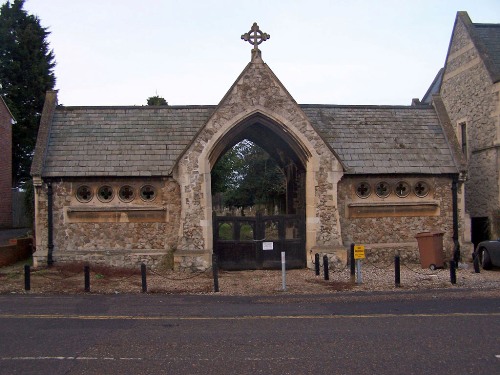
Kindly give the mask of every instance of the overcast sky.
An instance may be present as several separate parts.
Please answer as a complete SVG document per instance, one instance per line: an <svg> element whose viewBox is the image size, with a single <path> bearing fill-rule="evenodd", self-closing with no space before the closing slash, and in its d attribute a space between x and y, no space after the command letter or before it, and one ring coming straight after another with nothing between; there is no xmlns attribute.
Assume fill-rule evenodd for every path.
<svg viewBox="0 0 500 375"><path fill-rule="evenodd" d="M55 53L57 65L55 71L60 104L68 105L145 105L148 97L159 94L172 105L217 104L225 94L249 61L251 45L239 39L255 22L272 37L260 46L263 58L299 104L410 104L413 97L421 98L444 63L457 10L466 10L474 23L500 23L500 1L496 0L364 0L266 0L212 0L26 0L25 9L40 18L42 26L48 27L51 34L48 39Z"/></svg>

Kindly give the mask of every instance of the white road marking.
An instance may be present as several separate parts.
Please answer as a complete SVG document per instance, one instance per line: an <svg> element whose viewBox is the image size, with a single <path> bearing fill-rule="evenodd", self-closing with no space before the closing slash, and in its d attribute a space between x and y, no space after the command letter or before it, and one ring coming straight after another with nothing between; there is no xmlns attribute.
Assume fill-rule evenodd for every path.
<svg viewBox="0 0 500 375"><path fill-rule="evenodd" d="M486 317L500 316L500 312L489 312L485 313L408 313L396 314L392 313L380 314L365 314L351 315L347 314L331 315L266 315L244 316L223 316L219 317L201 316L144 316L122 315L75 315L71 314L67 315L53 314L0 314L0 319L64 319L87 320L133 320L156 321L168 320L181 321L205 321L224 320L228 321L249 320L260 320L264 319L275 320L301 320L309 319L313 320L330 319L377 319L400 318L439 318L462 317L473 317L488 316Z"/></svg>
<svg viewBox="0 0 500 375"><path fill-rule="evenodd" d="M117 358L111 357L105 357L101 358L97 357L76 357L68 356L70 357L56 356L34 356L32 357L0 357L0 361L20 361L43 360L81 360L85 361L96 360L122 360L133 361L131 360L140 361L144 358L133 358L121 357Z"/></svg>

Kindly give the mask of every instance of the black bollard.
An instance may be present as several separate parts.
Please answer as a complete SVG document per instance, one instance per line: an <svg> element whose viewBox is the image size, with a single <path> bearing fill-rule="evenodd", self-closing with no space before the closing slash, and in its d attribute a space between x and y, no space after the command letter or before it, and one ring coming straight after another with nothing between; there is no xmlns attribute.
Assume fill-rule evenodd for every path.
<svg viewBox="0 0 500 375"><path fill-rule="evenodd" d="M320 262L319 260L320 258L318 253L315 253L315 272L316 276L319 276L320 274Z"/></svg>
<svg viewBox="0 0 500 375"><path fill-rule="evenodd" d="M354 250L355 244L353 243L351 243L350 252L350 268L351 282L354 282L355 278L355 267Z"/></svg>
<svg viewBox="0 0 500 375"><path fill-rule="evenodd" d="M142 293L147 293L147 287L146 270L146 265L143 263L141 263L141 270L142 288Z"/></svg>
<svg viewBox="0 0 500 375"><path fill-rule="evenodd" d="M450 279L452 285L456 284L456 267L454 259L450 260Z"/></svg>
<svg viewBox="0 0 500 375"><path fill-rule="evenodd" d="M24 277L25 287L25 291L29 291L30 289L30 267L29 265L25 265L24 268Z"/></svg>
<svg viewBox="0 0 500 375"><path fill-rule="evenodd" d="M212 267L214 283L214 292L219 292L218 270L218 263L217 256L214 252L214 254L212 254Z"/></svg>
<svg viewBox="0 0 500 375"><path fill-rule="evenodd" d="M400 287L401 280L400 277L400 256L396 254L394 263L395 267L395 285L396 287Z"/></svg>
<svg viewBox="0 0 500 375"><path fill-rule="evenodd" d="M473 255L473 264L475 273L480 273L480 261L479 252L474 252Z"/></svg>
<svg viewBox="0 0 500 375"><path fill-rule="evenodd" d="M328 259L327 255L324 255L323 258L324 277L324 280L329 280L329 274L328 263Z"/></svg>
<svg viewBox="0 0 500 375"><path fill-rule="evenodd" d="M90 267L87 265L85 265L84 268L84 276L85 284L84 288L85 292L90 292Z"/></svg>

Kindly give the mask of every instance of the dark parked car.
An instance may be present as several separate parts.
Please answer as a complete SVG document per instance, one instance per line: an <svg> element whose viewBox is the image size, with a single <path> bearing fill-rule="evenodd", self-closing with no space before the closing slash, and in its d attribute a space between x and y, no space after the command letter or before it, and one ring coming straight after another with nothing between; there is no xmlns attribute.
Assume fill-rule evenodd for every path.
<svg viewBox="0 0 500 375"><path fill-rule="evenodd" d="M484 241L479 243L476 251L479 256L480 262L483 268L487 270L492 268L494 266L500 267L500 240L493 240L489 241Z"/></svg>

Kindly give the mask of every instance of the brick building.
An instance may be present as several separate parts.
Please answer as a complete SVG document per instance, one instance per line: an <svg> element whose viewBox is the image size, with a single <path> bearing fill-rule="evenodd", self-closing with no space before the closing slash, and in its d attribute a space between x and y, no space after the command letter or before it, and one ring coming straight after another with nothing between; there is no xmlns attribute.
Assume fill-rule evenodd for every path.
<svg viewBox="0 0 500 375"><path fill-rule="evenodd" d="M455 20L444 68L440 72L423 101L429 101L431 92L439 92L450 118L463 154L467 160L468 173L465 185L465 207L472 220L472 241L476 244L486 238L500 238L500 69L500 24L489 24L473 23L466 12L458 12Z"/></svg>
<svg viewBox="0 0 500 375"><path fill-rule="evenodd" d="M409 106L352 106L297 104L263 59L255 41L250 61L217 106L105 107L57 107L57 92L47 92L32 169L35 187L36 240L35 262L87 260L128 266L144 261L152 265L171 255L177 268L204 269L210 266L214 252L225 268L276 268L280 263L280 250L286 250L288 261L295 267L310 266L312 253L327 254L334 261L345 262L347 250L352 242L363 244L372 257L391 257L398 251L403 258L416 260L418 256L415 234L425 231L443 232L445 251L449 257L460 242L467 249L467 238L464 234L464 216L461 176L465 175L465 163L450 120L439 95L429 104L414 102ZM229 149L246 138L258 145L277 161L287 178L287 211L279 215L265 213L250 217L217 217L212 207L211 171L216 162ZM222 228L229 229L230 237L222 237Z"/></svg>
<svg viewBox="0 0 500 375"><path fill-rule="evenodd" d="M12 225L12 126L14 122L14 118L2 97L0 97L0 228L10 228Z"/></svg>

